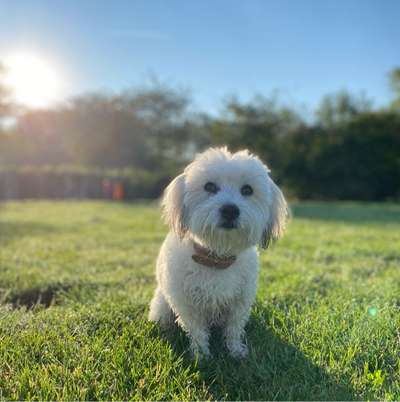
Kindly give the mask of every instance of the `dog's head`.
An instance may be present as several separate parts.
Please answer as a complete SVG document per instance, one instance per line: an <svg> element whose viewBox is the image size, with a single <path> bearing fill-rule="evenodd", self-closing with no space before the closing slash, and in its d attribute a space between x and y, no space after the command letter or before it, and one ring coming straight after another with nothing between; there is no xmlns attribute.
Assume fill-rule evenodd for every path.
<svg viewBox="0 0 400 402"><path fill-rule="evenodd" d="M194 161L187 166L183 173L174 179L166 189L162 203L165 220L181 238L188 233L200 240L211 249L219 254L226 254L239 251L258 243L263 248L267 248L270 241L279 238L283 232L288 214L288 206L281 191L269 176L269 170L258 158L247 151L242 151L232 154L225 148L212 148L197 156Z"/></svg>

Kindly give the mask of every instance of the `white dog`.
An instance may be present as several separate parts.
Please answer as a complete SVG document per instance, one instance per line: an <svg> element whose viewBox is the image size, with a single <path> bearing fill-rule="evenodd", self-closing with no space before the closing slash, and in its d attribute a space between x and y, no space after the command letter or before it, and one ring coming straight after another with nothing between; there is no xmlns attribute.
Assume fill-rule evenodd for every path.
<svg viewBox="0 0 400 402"><path fill-rule="evenodd" d="M233 357L245 357L248 351L243 339L245 325L249 317L251 307L255 299L258 270L258 256L256 245L267 248L270 241L281 237L289 211L282 193L269 176L267 167L255 156L244 150L233 154L225 148L208 150L197 156L193 162L187 166L183 173L174 179L166 189L162 203L165 219L172 229L165 239L158 257L156 273L158 285L150 307L149 319L165 327L177 322L189 335L192 352L200 357L209 357L209 327L214 324L222 325L227 348Z"/></svg>

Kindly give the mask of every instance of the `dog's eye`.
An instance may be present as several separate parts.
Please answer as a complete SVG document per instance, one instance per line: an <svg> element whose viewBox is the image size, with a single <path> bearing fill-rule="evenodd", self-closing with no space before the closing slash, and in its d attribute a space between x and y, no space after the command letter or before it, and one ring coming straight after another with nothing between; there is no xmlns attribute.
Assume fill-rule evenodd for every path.
<svg viewBox="0 0 400 402"><path fill-rule="evenodd" d="M207 182L204 187L205 191L209 192L214 194L218 192L219 190L218 186L215 183L211 182Z"/></svg>
<svg viewBox="0 0 400 402"><path fill-rule="evenodd" d="M253 194L253 188L249 185L246 184L241 187L241 194L244 196L249 196Z"/></svg>

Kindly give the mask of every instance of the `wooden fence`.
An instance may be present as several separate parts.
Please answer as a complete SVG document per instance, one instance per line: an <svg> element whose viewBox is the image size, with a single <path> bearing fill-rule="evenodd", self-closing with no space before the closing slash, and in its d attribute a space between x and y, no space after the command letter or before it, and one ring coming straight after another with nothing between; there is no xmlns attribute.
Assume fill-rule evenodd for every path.
<svg viewBox="0 0 400 402"><path fill-rule="evenodd" d="M134 175L115 175L111 176L106 173L78 173L58 172L34 170L25 171L21 170L10 170L6 171L0 171L0 200L29 199L101 199L128 200L142 198L155 198L159 196L169 179L165 177L145 176L138 177Z"/></svg>

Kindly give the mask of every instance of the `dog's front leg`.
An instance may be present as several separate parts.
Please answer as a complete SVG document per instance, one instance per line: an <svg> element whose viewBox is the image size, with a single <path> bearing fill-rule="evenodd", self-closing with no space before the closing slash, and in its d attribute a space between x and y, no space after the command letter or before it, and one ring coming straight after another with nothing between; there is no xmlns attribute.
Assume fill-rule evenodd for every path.
<svg viewBox="0 0 400 402"><path fill-rule="evenodd" d="M227 348L232 356L236 358L243 358L247 356L248 352L248 348L246 344L243 340L245 333L245 329L244 329L250 315L251 303L242 300L236 304L233 304L231 308L229 309L224 330L225 342Z"/></svg>
<svg viewBox="0 0 400 402"><path fill-rule="evenodd" d="M174 311L177 315L177 322L188 335L190 339L190 347L194 357L203 358L207 358L211 356L209 345L209 330L206 319L189 307L187 306L181 306Z"/></svg>

